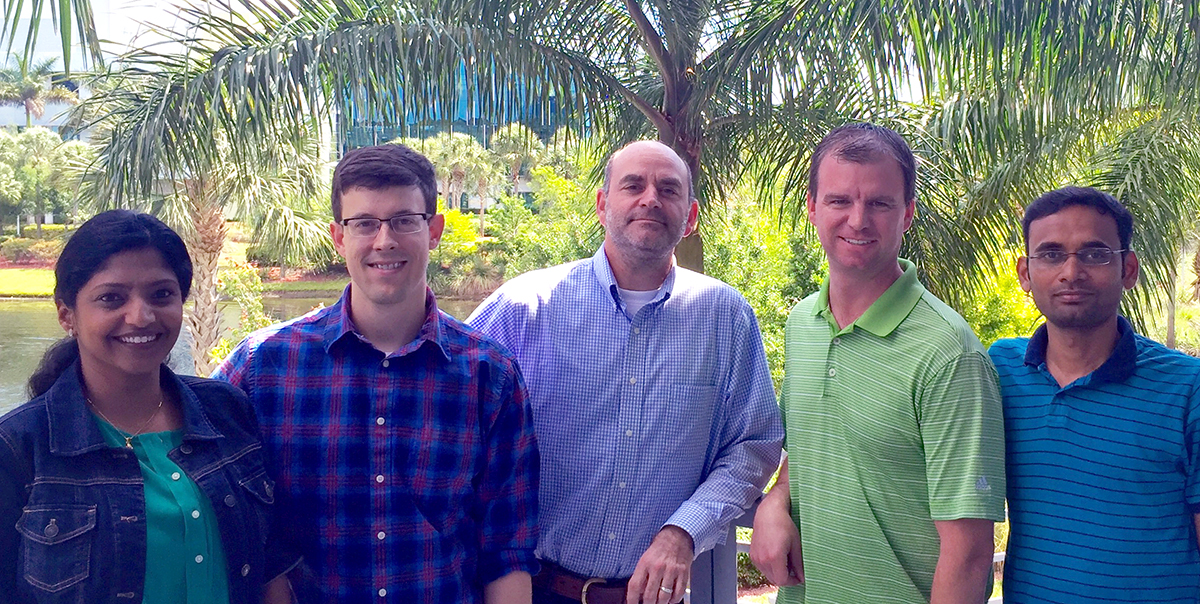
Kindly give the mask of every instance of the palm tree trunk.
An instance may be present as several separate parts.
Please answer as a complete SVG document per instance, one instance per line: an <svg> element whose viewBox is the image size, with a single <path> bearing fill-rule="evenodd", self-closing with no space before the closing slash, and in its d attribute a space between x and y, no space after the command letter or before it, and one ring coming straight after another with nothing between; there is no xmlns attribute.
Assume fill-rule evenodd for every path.
<svg viewBox="0 0 1200 604"><path fill-rule="evenodd" d="M193 306L187 316L187 322L193 335L192 353L197 375L208 376L216 364L209 354L218 342L220 330L217 278L218 262L226 234L226 228L221 205L204 179L189 179L184 185L188 197L189 213L195 227L188 243L194 266L194 272L192 292Z"/></svg>
<svg viewBox="0 0 1200 604"><path fill-rule="evenodd" d="M45 211L45 203L42 196L41 184L37 183L35 191L37 201L35 205L35 212L36 238L41 239L43 235L43 231L42 226L44 221Z"/></svg>
<svg viewBox="0 0 1200 604"><path fill-rule="evenodd" d="M694 189L698 189L701 147L697 142L701 137L697 134L686 133L677 129L673 132L659 132L661 142L672 147L687 165L692 175ZM704 259L703 240L698 230L685 238L676 247L675 254L678 265L700 273L704 273ZM703 220L703 212L700 219Z"/></svg>
<svg viewBox="0 0 1200 604"><path fill-rule="evenodd" d="M1167 302L1167 313L1166 340L1164 344L1169 348L1176 349L1176 305L1177 269L1172 268L1169 274L1169 282Z"/></svg>

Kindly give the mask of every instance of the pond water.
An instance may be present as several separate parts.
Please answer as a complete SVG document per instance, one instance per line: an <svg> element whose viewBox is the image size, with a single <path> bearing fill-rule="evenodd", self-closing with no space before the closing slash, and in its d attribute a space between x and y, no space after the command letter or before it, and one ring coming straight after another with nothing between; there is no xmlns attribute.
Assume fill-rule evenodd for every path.
<svg viewBox="0 0 1200 604"><path fill-rule="evenodd" d="M26 400L25 382L36 367L46 349L64 335L57 321L54 304L49 300L26 300L0 299L0 416ZM304 314L320 304L329 305L337 301L337 295L325 298L268 298L263 301L267 312L277 320L284 320ZM460 319L465 319L478 304L479 300L464 300L438 299L438 305L442 310ZM237 323L240 311L236 305L222 303L223 324L227 331Z"/></svg>

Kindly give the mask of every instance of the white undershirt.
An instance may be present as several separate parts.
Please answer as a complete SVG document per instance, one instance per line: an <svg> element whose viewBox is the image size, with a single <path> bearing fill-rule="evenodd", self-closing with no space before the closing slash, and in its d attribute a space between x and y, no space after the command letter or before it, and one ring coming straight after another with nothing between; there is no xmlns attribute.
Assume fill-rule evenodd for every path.
<svg viewBox="0 0 1200 604"><path fill-rule="evenodd" d="M647 291L641 291L629 290L618 287L619 294L625 306L626 315L631 319L637 315L638 311L656 298L661 288Z"/></svg>

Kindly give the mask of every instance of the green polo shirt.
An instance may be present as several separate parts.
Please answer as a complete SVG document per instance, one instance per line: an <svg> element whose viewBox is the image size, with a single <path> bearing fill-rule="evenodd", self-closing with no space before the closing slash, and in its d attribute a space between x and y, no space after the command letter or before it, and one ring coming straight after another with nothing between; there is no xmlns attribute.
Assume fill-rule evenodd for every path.
<svg viewBox="0 0 1200 604"><path fill-rule="evenodd" d="M933 521L972 518L1003 520L1005 491L1003 421L996 373L987 354L965 320L918 283L914 264L900 259L904 274L856 321L839 330L828 305L828 282L794 308L787 323L785 369L780 401L785 421L793 517L801 529L806 586L781 589L780 603L928 603L939 552L939 538Z"/></svg>

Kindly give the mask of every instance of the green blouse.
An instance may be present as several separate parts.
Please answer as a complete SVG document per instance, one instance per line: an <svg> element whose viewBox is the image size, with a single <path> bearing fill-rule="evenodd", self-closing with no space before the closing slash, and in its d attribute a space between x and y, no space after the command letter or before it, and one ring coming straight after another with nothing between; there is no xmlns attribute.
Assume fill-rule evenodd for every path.
<svg viewBox="0 0 1200 604"><path fill-rule="evenodd" d="M182 439L179 430L138 435L132 439L133 450L138 460L143 478L146 504L147 546L143 604L229 604L227 566L215 515L208 499L195 483L166 454L181 445ZM95 418L107 444L115 448L124 447L126 434L99 417Z"/></svg>

